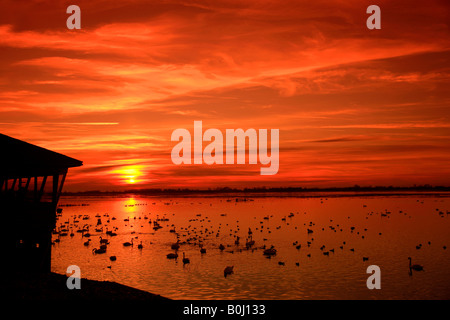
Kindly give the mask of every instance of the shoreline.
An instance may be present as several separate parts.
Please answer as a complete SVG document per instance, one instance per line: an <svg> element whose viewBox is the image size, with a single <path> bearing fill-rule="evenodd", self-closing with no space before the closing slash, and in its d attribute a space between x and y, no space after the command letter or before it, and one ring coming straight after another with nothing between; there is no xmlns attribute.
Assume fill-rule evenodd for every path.
<svg viewBox="0 0 450 320"><path fill-rule="evenodd" d="M131 287L114 282L92 280L81 278L81 289L75 289L71 290L67 288L66 283L68 276L52 272L43 274L31 273L13 273L11 276L4 280L5 284L4 291L9 293L8 298L13 300L44 301L57 300L61 301L76 300L81 300L86 301L91 300L126 301L146 301L158 303L171 301L172 300L159 295Z"/></svg>

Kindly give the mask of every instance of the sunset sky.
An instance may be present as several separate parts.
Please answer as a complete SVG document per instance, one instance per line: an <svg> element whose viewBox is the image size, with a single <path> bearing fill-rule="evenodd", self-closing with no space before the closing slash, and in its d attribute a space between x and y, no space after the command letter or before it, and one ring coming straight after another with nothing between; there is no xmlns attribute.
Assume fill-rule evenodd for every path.
<svg viewBox="0 0 450 320"><path fill-rule="evenodd" d="M0 132L84 161L84 166L70 170L64 191L103 190L120 190L134 188L213 188L217 187L292 186L317 187L364 185L385 185L408 186L416 184L450 185L450 3L446 0L416 1L364 1L360 0L256 1L162 1L152 0L112 1L0 0ZM185 128L192 132L195 119L203 121L203 129L280 129L280 164L278 175L260 176L261 165L174 165L170 156L174 143L170 140L173 129ZM81 9L81 30L68 30L66 7L76 3ZM366 7L376 3L381 9L381 30L368 30Z"/></svg>

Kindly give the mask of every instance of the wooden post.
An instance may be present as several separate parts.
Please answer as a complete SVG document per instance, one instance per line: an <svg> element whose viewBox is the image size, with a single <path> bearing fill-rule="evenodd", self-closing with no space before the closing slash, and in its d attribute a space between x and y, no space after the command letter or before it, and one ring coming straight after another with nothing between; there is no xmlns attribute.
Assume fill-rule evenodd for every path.
<svg viewBox="0 0 450 320"><path fill-rule="evenodd" d="M54 175L53 176L53 183L52 198L52 202L56 210L57 199L59 176L60 175L56 174Z"/></svg>
<svg viewBox="0 0 450 320"><path fill-rule="evenodd" d="M36 175L34 178L34 197L33 195L34 202L38 202L38 180L37 182L38 177Z"/></svg>
<svg viewBox="0 0 450 320"><path fill-rule="evenodd" d="M68 170L67 169L63 172L61 181L59 187L58 194L57 192L56 204L58 203L62 190L65 180L67 173Z"/></svg>
<svg viewBox="0 0 450 320"><path fill-rule="evenodd" d="M26 191L28 191L29 185L31 181L32 177L28 177L27 180L25 187L24 187Z"/></svg>
<svg viewBox="0 0 450 320"><path fill-rule="evenodd" d="M47 176L44 176L41 186L40 190L38 195L37 202L40 202L41 199L44 191L45 183L46 185Z"/></svg>

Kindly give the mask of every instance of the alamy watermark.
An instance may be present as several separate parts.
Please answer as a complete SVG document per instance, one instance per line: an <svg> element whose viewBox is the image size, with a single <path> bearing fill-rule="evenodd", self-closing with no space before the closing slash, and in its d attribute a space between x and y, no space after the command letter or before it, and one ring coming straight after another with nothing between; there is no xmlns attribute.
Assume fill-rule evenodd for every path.
<svg viewBox="0 0 450 320"><path fill-rule="evenodd" d="M71 290L76 289L81 289L81 272L80 268L76 265L71 265L67 267L66 273L71 275L67 278L66 284L67 288Z"/></svg>
<svg viewBox="0 0 450 320"><path fill-rule="evenodd" d="M366 285L368 289L381 289L381 270L379 266L375 265L371 265L367 267L366 273L371 274L368 278L366 282Z"/></svg>
<svg viewBox="0 0 450 320"><path fill-rule="evenodd" d="M203 134L202 121L194 121L194 137L192 139L191 134L187 129L180 128L173 131L171 136L171 140L180 142L174 146L171 153L172 162L177 165L184 164L205 164L209 165L216 164L246 164L246 159L248 155L248 164L255 164L259 163L267 166L260 169L260 175L275 175L279 169L279 129L270 129L270 154L268 154L268 129L260 129L258 130L250 128L245 131L242 129L226 129L225 134L225 140L223 134L220 130L213 128L207 129ZM203 146L204 141L209 143L204 149ZM246 152L246 141L248 141L248 154ZM192 141L193 139L193 161L192 158ZM224 163L224 146L226 154Z"/></svg>

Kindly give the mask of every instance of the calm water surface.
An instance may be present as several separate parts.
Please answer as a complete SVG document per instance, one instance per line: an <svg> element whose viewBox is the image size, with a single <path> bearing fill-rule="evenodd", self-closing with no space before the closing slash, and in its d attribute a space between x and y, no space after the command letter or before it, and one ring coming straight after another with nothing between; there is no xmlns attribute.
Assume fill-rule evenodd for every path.
<svg viewBox="0 0 450 320"><path fill-rule="evenodd" d="M57 229L68 229L68 236L53 235L53 239L61 239L52 249L52 271L64 274L69 265L79 265L82 278L113 281L174 299L437 299L450 299L450 213L450 195L439 196L411 196L317 197L305 198L283 197L268 197L240 198L237 202L235 197L149 197L139 196L117 197L63 197L60 201L63 211L57 222ZM366 286L368 265L378 265L381 269L381 290L369 290ZM105 254L93 254L93 248L99 248L100 237L110 241ZM167 259L166 254L175 252L170 246L177 241L177 235L180 242L177 260ZM408 257L412 257L413 264L423 265L425 272L410 272ZM277 249L277 254L269 259L263 255L263 248L273 246ZM88 226L91 235L89 247L83 244L88 240L78 230ZM249 249L245 248L250 227L255 244ZM224 277L225 266L234 266L234 274ZM154 230L154 222L158 219L162 229ZM183 252L191 263L184 265L182 261ZM112 237L105 234L108 229L118 234ZM123 243L133 240L134 246L124 247ZM200 243L206 250L206 254L200 254ZM234 244L237 236L241 237L239 245ZM109 256L117 256L117 261L110 261ZM218 247L221 243L226 247L222 252ZM143 249L137 249L142 241Z"/></svg>

